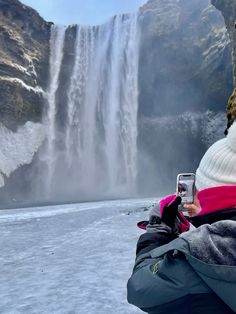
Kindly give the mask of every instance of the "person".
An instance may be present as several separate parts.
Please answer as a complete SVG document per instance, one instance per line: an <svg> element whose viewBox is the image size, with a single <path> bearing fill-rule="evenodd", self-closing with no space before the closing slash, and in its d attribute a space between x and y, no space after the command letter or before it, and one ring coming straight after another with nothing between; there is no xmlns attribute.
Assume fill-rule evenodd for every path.
<svg viewBox="0 0 236 314"><path fill-rule="evenodd" d="M203 157L196 172L196 181L197 197L201 207L193 205L193 215L190 219L195 228L190 230L188 222L181 219L182 215L177 209L181 201L180 197L168 197L160 202L160 216L155 210L150 213L150 217L146 232L138 239L136 254L136 260L132 274L127 284L127 296L128 302L138 307L149 314L166 314L170 313L179 314L221 314L236 313L236 172L236 121L230 128L227 136L213 144L207 151Z"/></svg>

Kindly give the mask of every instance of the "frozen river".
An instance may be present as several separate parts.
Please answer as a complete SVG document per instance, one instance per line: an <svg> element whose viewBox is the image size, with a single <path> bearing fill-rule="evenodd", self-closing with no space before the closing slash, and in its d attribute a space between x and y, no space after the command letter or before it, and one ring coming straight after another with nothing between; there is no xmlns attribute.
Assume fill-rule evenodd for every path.
<svg viewBox="0 0 236 314"><path fill-rule="evenodd" d="M18 313L31 314L38 313L111 314L136 314L143 313L126 302L126 282L131 273L135 256L135 248L138 237L142 231L136 227L136 222L147 218L148 213L143 211L143 208L152 204L155 199L137 199L133 200L110 201L64 205L0 211L0 246L1 250L0 263L0 313Z"/></svg>

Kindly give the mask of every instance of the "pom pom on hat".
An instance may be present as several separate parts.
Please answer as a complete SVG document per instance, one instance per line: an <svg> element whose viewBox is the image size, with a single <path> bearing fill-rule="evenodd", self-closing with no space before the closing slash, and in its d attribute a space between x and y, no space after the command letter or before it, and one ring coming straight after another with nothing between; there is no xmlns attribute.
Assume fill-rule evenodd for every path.
<svg viewBox="0 0 236 314"><path fill-rule="evenodd" d="M213 144L207 151L203 157L196 172L196 187L198 191L209 188L219 186L229 186L236 185L236 121L230 128L227 137L220 140Z"/></svg>

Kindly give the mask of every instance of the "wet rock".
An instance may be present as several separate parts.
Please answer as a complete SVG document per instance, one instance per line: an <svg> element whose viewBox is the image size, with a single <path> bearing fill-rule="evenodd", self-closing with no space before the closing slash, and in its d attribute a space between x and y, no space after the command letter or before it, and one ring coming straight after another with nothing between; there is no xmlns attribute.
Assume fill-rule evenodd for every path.
<svg viewBox="0 0 236 314"><path fill-rule="evenodd" d="M140 113L145 116L177 114L187 111L224 110L232 88L232 68L230 40L225 25L224 20L220 12L206 0L183 1L171 0L166 1L156 0L150 0L140 9L141 41L139 81L140 93Z"/></svg>
<svg viewBox="0 0 236 314"><path fill-rule="evenodd" d="M1 93L0 102L0 122L12 130L16 130L19 125L23 124L27 121L41 121L43 109L45 103L44 96L48 80L49 58L49 53L50 23L45 22L36 11L16 0L0 0L0 89Z"/></svg>
<svg viewBox="0 0 236 314"><path fill-rule="evenodd" d="M140 47L139 94L138 137L139 157L139 179L140 191L156 193L172 193L175 189L176 175L180 172L188 172L195 171L203 154L212 141L218 139L213 133L205 129L214 129L218 137L223 137L226 121L225 110L228 98L233 88L233 77L230 39L221 13L207 0L196 0L192 1L186 0L150 0L140 9L141 43ZM209 141L205 140L204 134L209 134ZM218 119L219 113L222 120Z"/></svg>
<svg viewBox="0 0 236 314"><path fill-rule="evenodd" d="M225 23L230 37L232 48L233 68L234 80L234 84L235 86L236 78L236 23L235 25L236 19L236 1L234 0L226 0L228 1L220 0L211 0L212 4L221 12L225 20ZM230 97L229 98L227 106L227 117L228 121L227 124L226 135L228 129L232 124L236 118L236 89L234 89Z"/></svg>

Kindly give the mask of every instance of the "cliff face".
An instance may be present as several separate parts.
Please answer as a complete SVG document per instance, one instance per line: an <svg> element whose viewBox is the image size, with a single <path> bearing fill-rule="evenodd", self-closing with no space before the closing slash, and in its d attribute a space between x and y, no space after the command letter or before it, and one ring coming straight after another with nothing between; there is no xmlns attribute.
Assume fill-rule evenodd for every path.
<svg viewBox="0 0 236 314"><path fill-rule="evenodd" d="M234 86L236 82L236 1L234 0L226 0L228 1L220 0L211 0L212 4L219 10L220 10L225 20L225 23L230 37L232 48L233 69L234 79ZM227 114L228 122L227 127L228 129L236 118L236 90L235 88L229 99L227 107Z"/></svg>
<svg viewBox="0 0 236 314"><path fill-rule="evenodd" d="M236 16L236 0L226 0L228 1L220 0L211 0L211 2L222 14L224 18L231 42L233 50L233 54L234 74L234 79L236 79L236 32L235 28Z"/></svg>
<svg viewBox="0 0 236 314"><path fill-rule="evenodd" d="M156 0L150 0L141 9L141 30L142 36L140 58L140 110L146 116L156 114L160 115L181 113L187 110L204 111L208 108L214 110L223 110L232 85L232 68L230 40L222 17L219 11L212 6L208 0L181 1L171 0L166 1Z"/></svg>
<svg viewBox="0 0 236 314"><path fill-rule="evenodd" d="M1 200L9 203L19 192L24 199L25 196L24 191L31 185L29 172L24 169L31 169L29 165L32 161L35 155L42 143L45 135L43 127L41 123L34 123L42 121L42 114L45 107L45 91L48 83L50 26L51 23L47 23L41 18L37 12L15 0L0 0L0 147L0 194Z"/></svg>
<svg viewBox="0 0 236 314"><path fill-rule="evenodd" d="M47 85L49 64L49 51L50 23L46 23L37 12L15 0L0 0L0 88L1 92L0 103L0 122L12 130L16 130L18 126L23 124L27 121L40 121L42 117L42 112L45 101L44 98L44 91Z"/></svg>
<svg viewBox="0 0 236 314"><path fill-rule="evenodd" d="M172 185L173 190L176 175L178 172L195 171L201 157L209 144L216 139L223 136L226 122L225 111L227 100L232 90L233 83L231 49L229 36L221 13L207 0L179 0L150 0L140 9L141 37L139 82L140 93L139 98L139 129L140 177L147 177L148 170L152 179L142 185L141 190L152 187L164 191L163 187ZM210 138L210 142L205 140L203 134L218 134Z"/></svg>

